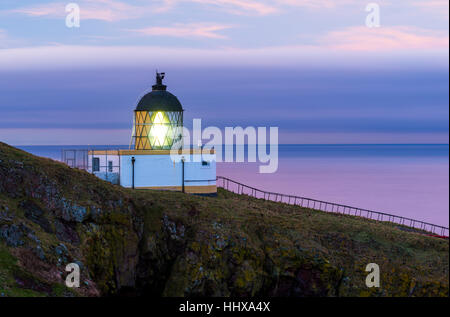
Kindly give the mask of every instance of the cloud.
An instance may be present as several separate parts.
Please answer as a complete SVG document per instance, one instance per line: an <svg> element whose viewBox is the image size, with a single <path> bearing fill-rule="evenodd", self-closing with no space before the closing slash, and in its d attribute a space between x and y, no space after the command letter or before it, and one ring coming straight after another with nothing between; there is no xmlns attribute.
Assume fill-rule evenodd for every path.
<svg viewBox="0 0 450 317"><path fill-rule="evenodd" d="M240 15L251 15L264 16L286 12L294 7L310 9L333 9L344 6L353 6L361 9L365 7L366 3L363 3L359 0L156 0L134 4L130 4L122 0L77 0L81 9L82 19L95 20L110 22L125 20L142 18L151 14L155 14L167 12L183 4L196 4L201 6L201 9L207 9L214 8L231 14ZM23 14L28 16L41 17L61 18L66 16L65 7L67 2L58 2L24 7L0 12ZM448 4L447 0L418 0L414 3L409 0L401 3L402 7L417 7L424 10L430 10L439 14L448 16ZM377 3L383 6L395 4L389 0L378 0Z"/></svg>
<svg viewBox="0 0 450 317"><path fill-rule="evenodd" d="M8 13L16 13L35 17L48 16L57 17L61 17L66 15L65 10L65 5L62 3L51 3L42 5L26 7L19 8L6 11Z"/></svg>
<svg viewBox="0 0 450 317"><path fill-rule="evenodd" d="M267 4L262 1L244 0L180 0L182 1L186 1L198 3L206 5L212 5L217 6L231 13L238 14L246 14L251 13L259 15L266 15L278 12L278 8L272 5Z"/></svg>
<svg viewBox="0 0 450 317"><path fill-rule="evenodd" d="M6 30L0 29L0 49L6 49L11 47L15 47L24 45L25 43L23 40L12 38L9 36Z"/></svg>
<svg viewBox="0 0 450 317"><path fill-rule="evenodd" d="M22 129L18 128L14 129L4 128L0 127L0 140L9 144L20 145L63 145L96 144L123 145L129 143L130 129L106 129L102 130L96 129L60 129L44 128Z"/></svg>
<svg viewBox="0 0 450 317"><path fill-rule="evenodd" d="M129 30L143 35L152 36L165 36L185 38L198 37L202 38L223 39L227 36L215 33L217 32L231 27L232 26L217 24L201 23L179 24L167 27L151 27L138 29Z"/></svg>
<svg viewBox="0 0 450 317"><path fill-rule="evenodd" d="M413 2L412 5L415 6L426 8L441 9L447 9L448 11L449 6L449 2L446 0L428 0L424 1L421 1Z"/></svg>
<svg viewBox="0 0 450 317"><path fill-rule="evenodd" d="M421 1L411 3L413 4L411 5L419 8L423 11L425 11L433 13L437 15L443 17L447 20L449 19L449 4L448 0L419 0Z"/></svg>
<svg viewBox="0 0 450 317"><path fill-rule="evenodd" d="M363 26L356 26L330 32L320 39L320 45L326 46L336 50L353 51L369 51L373 52L380 51L399 51L422 50L448 50L449 42L449 36L447 31L430 30L407 26L371 28Z"/></svg>
<svg viewBox="0 0 450 317"><path fill-rule="evenodd" d="M397 44L392 46L402 50L395 50L381 49L373 43L364 47L356 41L343 43L341 38L345 33L338 33L332 38L334 42L325 42L315 45L299 45L253 48L249 49L228 47L209 49L200 49L177 47L172 48L153 46L74 46L62 45L6 49L0 50L0 71L4 71L28 69L93 69L105 67L147 67L151 68L160 67L210 67L251 66L264 67L269 65L273 67L319 67L324 69L343 68L380 68L399 69L413 65L422 65L427 68L436 68L448 67L448 47L440 50L433 49L420 51L414 50L406 50ZM383 45L382 40L378 44Z"/></svg>
<svg viewBox="0 0 450 317"><path fill-rule="evenodd" d="M125 1L115 0L78 0L82 14L82 19L97 20L112 22L129 19L134 19L141 18L149 14L168 12L179 5L184 4L196 4L200 5L204 8L213 7L225 12L238 15L253 15L264 16L279 13L287 10L291 7L301 7L319 9L327 8L330 9L345 5L360 5L360 0L341 0L337 1L333 0L167 0L151 1L153 4L146 4L134 5L130 4ZM26 7L10 10L7 12L23 14L30 16L41 17L45 16L55 18L65 17L65 2L57 2L46 4ZM378 0L383 3L386 0Z"/></svg>
<svg viewBox="0 0 450 317"><path fill-rule="evenodd" d="M156 4L143 6L136 6L128 4L124 2L113 0L81 0L79 2L81 19L90 20L97 20L109 22L113 22L123 20L140 18L150 13L156 13L160 11ZM6 11L12 13L21 14L33 17L66 18L67 13L65 10L67 3L59 2L19 8Z"/></svg>
<svg viewBox="0 0 450 317"><path fill-rule="evenodd" d="M352 5L364 7L360 0L257 0L259 1L251 0L165 0L167 7L173 7L178 3L186 2L195 3L199 3L205 5L212 5L234 14L247 14L266 15L278 13L288 10L292 7L300 7L312 9L332 9L341 6ZM377 3L382 4L386 3L388 0L378 0Z"/></svg>
<svg viewBox="0 0 450 317"><path fill-rule="evenodd" d="M343 5L354 4L358 4L361 2L357 0L338 0L340 1L332 0L257 0L259 1L251 0L165 0L166 7L167 9L175 7L176 4L183 3L195 3L207 6L214 6L222 10L232 14L243 15L258 15L262 16L279 13L286 10L286 7L300 7L320 9L325 8L334 8Z"/></svg>
<svg viewBox="0 0 450 317"><path fill-rule="evenodd" d="M319 9L326 8L330 9L331 8L335 8L339 6L345 5L358 4L360 3L360 1L350 0L274 0L277 4L287 6L291 6L311 8Z"/></svg>
<svg viewBox="0 0 450 317"><path fill-rule="evenodd" d="M168 0L152 1L152 4L138 5L132 5L122 1L114 0L80 0L76 2L80 5L81 18L88 20L99 20L109 22L114 22L122 20L141 18L149 14L154 14L166 12L172 9L177 5L183 3L193 3L208 6L214 6L233 14L246 14L267 15L279 11L276 7L260 1L248 0ZM68 4L64 2L57 2L45 4L25 7L4 11L2 13L8 13L21 14L33 17L64 18L67 14L64 7Z"/></svg>

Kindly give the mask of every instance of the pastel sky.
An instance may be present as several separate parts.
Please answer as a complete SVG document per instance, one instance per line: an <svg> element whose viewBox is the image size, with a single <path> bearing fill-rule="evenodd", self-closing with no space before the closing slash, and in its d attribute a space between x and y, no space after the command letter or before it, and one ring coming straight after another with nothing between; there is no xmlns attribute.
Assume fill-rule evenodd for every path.
<svg viewBox="0 0 450 317"><path fill-rule="evenodd" d="M153 84L155 68L166 72L168 89L179 97L185 109L185 122L188 127L193 118L202 118L204 125L227 126L279 126L281 143L448 143L449 63L449 6L446 0L393 0L373 1L380 6L380 28L368 28L365 23L367 13L364 8L372 1L350 0L107 0L51 1L46 0L0 0L0 141L19 145L42 144L128 144L131 132L132 112L138 99ZM66 23L66 5L71 2L79 4L81 19L79 28L67 28Z"/></svg>

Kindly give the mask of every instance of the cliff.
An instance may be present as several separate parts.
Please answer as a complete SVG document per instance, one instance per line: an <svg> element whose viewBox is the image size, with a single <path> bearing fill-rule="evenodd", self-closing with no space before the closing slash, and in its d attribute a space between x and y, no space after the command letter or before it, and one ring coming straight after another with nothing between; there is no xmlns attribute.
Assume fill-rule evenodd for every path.
<svg viewBox="0 0 450 317"><path fill-rule="evenodd" d="M104 182L84 171L73 169L52 160L36 157L0 142L0 296L92 296L115 295L202 296L448 296L449 258L449 241L402 230L396 226L345 215L338 215L241 196L219 189L218 197L202 197L173 192L134 191ZM80 289L65 287L65 265L72 262L79 264L82 272ZM367 288L365 267L369 263L376 263L380 266L381 288Z"/></svg>

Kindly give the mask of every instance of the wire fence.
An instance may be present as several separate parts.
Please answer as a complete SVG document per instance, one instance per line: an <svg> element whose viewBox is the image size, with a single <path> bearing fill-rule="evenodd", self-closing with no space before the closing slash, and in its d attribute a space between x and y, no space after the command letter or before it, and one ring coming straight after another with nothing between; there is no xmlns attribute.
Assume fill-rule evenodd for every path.
<svg viewBox="0 0 450 317"><path fill-rule="evenodd" d="M85 149L65 149L61 150L61 161L73 168L85 169L86 171L89 167L88 154L89 150Z"/></svg>
<svg viewBox="0 0 450 317"><path fill-rule="evenodd" d="M448 237L449 233L449 228L409 218L381 212L339 204L319 200L310 198L265 191L243 184L222 176L217 176L217 186L238 194L251 196L260 199L289 204L322 211L361 217L377 221L388 222L415 229L441 236Z"/></svg>

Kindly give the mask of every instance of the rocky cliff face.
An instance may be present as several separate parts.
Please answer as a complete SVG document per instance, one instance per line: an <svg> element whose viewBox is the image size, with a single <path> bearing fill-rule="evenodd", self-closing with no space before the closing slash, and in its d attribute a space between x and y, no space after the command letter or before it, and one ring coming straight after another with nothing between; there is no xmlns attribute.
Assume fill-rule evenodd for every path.
<svg viewBox="0 0 450 317"><path fill-rule="evenodd" d="M34 156L0 143L0 296L90 296L113 295L214 296L448 296L448 241L403 231L393 226L347 216L339 216L279 203L267 202L220 191L217 198L191 196L180 193L128 190L102 181L83 171L71 169L60 163ZM64 285L66 263L78 263L81 269L81 284L79 288L69 288ZM372 262L379 264L381 272L381 288L370 288L365 287L366 265Z"/></svg>

